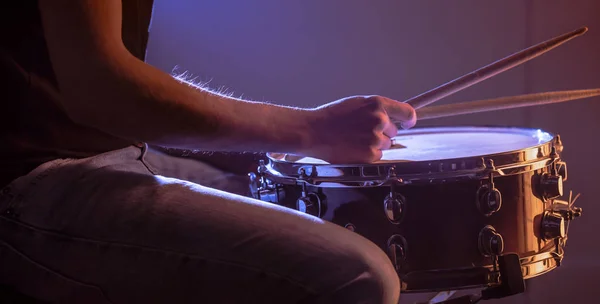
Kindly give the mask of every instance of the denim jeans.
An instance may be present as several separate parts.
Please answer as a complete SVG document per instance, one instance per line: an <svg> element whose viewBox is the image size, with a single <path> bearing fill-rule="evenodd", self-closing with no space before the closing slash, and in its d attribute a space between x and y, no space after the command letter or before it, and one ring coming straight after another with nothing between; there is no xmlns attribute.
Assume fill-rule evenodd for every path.
<svg viewBox="0 0 600 304"><path fill-rule="evenodd" d="M43 164L28 174L15 180L0 192L0 283L30 296L53 303L304 303L378 303L391 304L399 302L399 281L388 257L372 243L355 233L323 220L245 196L248 186L245 176L231 176L198 161L173 157L140 145L106 153L84 159L60 159Z"/></svg>

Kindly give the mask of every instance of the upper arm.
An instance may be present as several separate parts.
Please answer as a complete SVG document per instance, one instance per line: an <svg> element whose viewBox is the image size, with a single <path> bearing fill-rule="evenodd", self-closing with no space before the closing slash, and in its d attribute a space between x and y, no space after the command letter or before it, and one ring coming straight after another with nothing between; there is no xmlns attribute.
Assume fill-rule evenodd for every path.
<svg viewBox="0 0 600 304"><path fill-rule="evenodd" d="M124 47L121 36L122 16L121 0L43 0L38 3L46 40L52 60L68 55L82 54L87 56L102 55L111 55L115 52L121 51ZM75 61L76 58L69 58Z"/></svg>
<svg viewBox="0 0 600 304"><path fill-rule="evenodd" d="M131 57L123 43L121 35L122 9L120 0L41 0L38 5L49 54L56 78L64 100L66 110L76 112L82 105L82 98L88 98L96 92L101 92L108 82L114 81L115 68L123 68L123 59Z"/></svg>

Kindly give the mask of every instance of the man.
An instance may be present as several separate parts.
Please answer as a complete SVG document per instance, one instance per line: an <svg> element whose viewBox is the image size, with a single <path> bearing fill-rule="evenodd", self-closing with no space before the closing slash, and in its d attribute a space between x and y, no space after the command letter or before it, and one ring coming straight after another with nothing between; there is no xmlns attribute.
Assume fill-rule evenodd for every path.
<svg viewBox="0 0 600 304"><path fill-rule="evenodd" d="M387 256L372 243L354 233L314 217L231 193L243 193L234 179L223 182L224 173L211 166L191 160L178 158L150 149L148 145L180 149L238 152L285 152L308 155L337 163L378 161L381 151L390 147L390 137L397 133L396 122L409 129L417 119L411 106L379 96L355 96L328 103L313 109L301 109L230 98L180 81L142 62L152 3L139 0L22 0L3 10L1 56L3 105L0 139L2 143L0 221L0 283L32 297L51 302L74 303L398 303L399 280Z"/></svg>

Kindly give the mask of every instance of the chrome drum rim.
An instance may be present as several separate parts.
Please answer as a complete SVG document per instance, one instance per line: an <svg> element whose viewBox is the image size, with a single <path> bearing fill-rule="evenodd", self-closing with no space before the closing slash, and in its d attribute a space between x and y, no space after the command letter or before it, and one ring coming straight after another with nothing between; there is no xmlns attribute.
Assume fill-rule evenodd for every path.
<svg viewBox="0 0 600 304"><path fill-rule="evenodd" d="M409 162L404 161L396 162L389 161L370 164L313 164L297 163L285 160L285 154L277 153L267 153L268 164L261 164L260 170L267 177L275 182L285 184L293 184L302 183L319 187L376 187L388 184L391 182L405 184L427 183L427 184L486 178L491 174L495 176L513 175L540 169L548 166L556 159L552 157L553 148L561 152L562 148L559 137L549 133L536 129L505 127L476 127L464 126L446 128L434 127L418 128L410 131L416 134L424 132L463 132L476 130L482 132L486 131L515 133L530 132L544 132L552 139L545 142L522 149L471 157Z"/></svg>
<svg viewBox="0 0 600 304"><path fill-rule="evenodd" d="M417 271L404 274L399 274L401 279L401 288L402 292L409 293L434 292L449 290L456 290L492 287L500 284L500 277L498 269L495 271L493 265L487 265L479 267ZM555 246L548 246L536 254L523 257L520 258L521 268L523 279L528 280L547 273L557 268L560 264L563 258L563 252L562 247L558 247L558 253Z"/></svg>

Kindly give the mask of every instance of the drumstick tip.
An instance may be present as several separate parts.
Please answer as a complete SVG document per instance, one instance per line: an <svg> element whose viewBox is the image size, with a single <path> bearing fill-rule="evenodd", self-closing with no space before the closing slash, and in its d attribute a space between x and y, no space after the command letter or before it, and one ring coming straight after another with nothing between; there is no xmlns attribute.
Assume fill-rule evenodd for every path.
<svg viewBox="0 0 600 304"><path fill-rule="evenodd" d="M586 33L589 29L587 26L584 26L575 31L576 34L581 35Z"/></svg>

